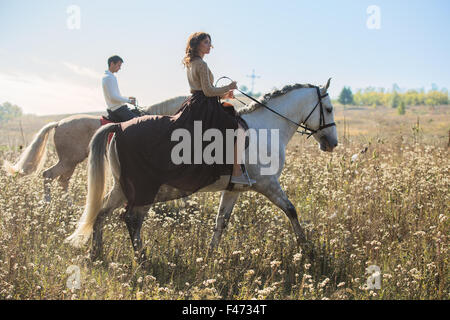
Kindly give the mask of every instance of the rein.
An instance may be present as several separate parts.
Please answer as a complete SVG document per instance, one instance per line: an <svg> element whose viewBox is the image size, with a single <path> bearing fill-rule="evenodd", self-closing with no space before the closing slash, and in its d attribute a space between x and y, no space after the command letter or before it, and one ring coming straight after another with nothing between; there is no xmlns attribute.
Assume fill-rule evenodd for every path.
<svg viewBox="0 0 450 320"><path fill-rule="evenodd" d="M302 123L297 123L295 122L264 104L247 94L238 89L235 89L248 98L267 109L288 121L303 129L303 131L296 130L296 132L301 134L308 135L307 139L319 131L332 126L336 126L335 122L331 123L325 124L325 121L323 109L322 99L329 95L327 93L321 96L319 87L315 86L311 87L315 88L318 96L318 101L312 110L306 118ZM306 123L317 107L320 104L320 113L319 128L316 130L309 128ZM226 79L234 81L228 77L224 76L216 80L216 86L220 79ZM244 105L246 106L248 105L236 98L234 98Z"/></svg>

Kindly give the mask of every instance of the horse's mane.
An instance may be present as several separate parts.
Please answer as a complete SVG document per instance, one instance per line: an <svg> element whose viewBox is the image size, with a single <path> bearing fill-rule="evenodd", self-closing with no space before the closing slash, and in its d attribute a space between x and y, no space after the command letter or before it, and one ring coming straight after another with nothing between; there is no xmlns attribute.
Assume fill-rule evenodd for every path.
<svg viewBox="0 0 450 320"><path fill-rule="evenodd" d="M311 84L296 84L292 85L287 85L282 88L283 89L273 91L264 95L262 100L261 101L262 104L267 104L267 102L271 99L281 96L293 90L301 88L311 88L318 87ZM246 107L245 107L237 111L239 115L246 114L250 113L260 108L262 106L261 105L255 102L253 102Z"/></svg>
<svg viewBox="0 0 450 320"><path fill-rule="evenodd" d="M171 98L153 105L144 108L144 112L145 114L156 115L171 115L180 107L181 107L182 102L188 97L184 96L176 96L178 97Z"/></svg>

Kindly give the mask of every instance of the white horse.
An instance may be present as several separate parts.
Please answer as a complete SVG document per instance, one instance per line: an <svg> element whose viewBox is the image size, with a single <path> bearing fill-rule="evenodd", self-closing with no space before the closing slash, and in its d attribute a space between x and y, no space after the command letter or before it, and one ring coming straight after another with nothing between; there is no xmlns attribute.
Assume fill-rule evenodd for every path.
<svg viewBox="0 0 450 320"><path fill-rule="evenodd" d="M6 161L3 166L6 172L12 175L18 174L24 176L34 173L43 165L43 161L46 150L47 142L50 132L54 129L54 142L59 160L56 164L43 172L45 195L46 200L50 202L50 190L49 183L54 179L58 178L59 182L65 191L67 190L70 179L77 165L83 161L88 157L89 147L89 143L93 135L102 125L100 116L96 116L80 114L67 117L61 120L47 124L36 134L33 140L22 153L18 161L13 165ZM172 115L179 108L186 97L185 96L175 97L142 109L142 113L150 115Z"/></svg>
<svg viewBox="0 0 450 320"><path fill-rule="evenodd" d="M228 222L235 204L241 192L252 191L260 193L285 212L291 223L299 245L306 244L306 238L303 230L299 223L296 210L280 186L279 179L285 160L286 146L299 127L292 122L299 124L307 120L304 124L315 132L313 136L319 144L321 150L331 152L337 145L337 132L334 123L334 113L330 98L326 93L330 83L330 79L324 87L312 87L308 85L300 85L288 86L280 90L264 96L264 102L271 108L285 117L282 117L255 103L239 112L246 121L250 129L273 129L278 130L279 134L277 154L278 168L273 174L267 175L261 174L261 169L268 166L259 161L253 164L249 163L248 150L245 160L249 175L257 182L251 186L241 186L231 191L227 190L229 176L223 176L213 184L203 188L198 192L213 192L222 191L220 204L216 219L216 224L209 248L214 249L218 246L223 232ZM107 146L107 137L114 129L114 124L109 124L97 131L91 142L88 169L88 193L85 209L73 234L65 240L77 247L81 247L93 235L91 258L95 259L100 255L102 246L102 226L104 217L127 201L120 186L120 166L115 139L112 140L108 152L109 163L114 179L114 185L108 195L104 197L105 187L105 154ZM149 209L150 205L134 208L133 212L127 211L124 217L130 236L134 250L138 254L140 259L145 259L142 249L142 244L140 233L143 221ZM180 197L170 186L162 185L153 203L165 201ZM275 141L267 139L267 150L271 150L271 146ZM320 109L316 108L321 100Z"/></svg>

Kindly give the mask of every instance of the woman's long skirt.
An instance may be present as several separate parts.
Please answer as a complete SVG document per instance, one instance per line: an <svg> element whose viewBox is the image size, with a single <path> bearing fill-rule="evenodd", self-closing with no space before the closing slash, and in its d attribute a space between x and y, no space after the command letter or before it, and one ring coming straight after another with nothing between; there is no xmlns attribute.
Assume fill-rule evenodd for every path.
<svg viewBox="0 0 450 320"><path fill-rule="evenodd" d="M153 203L156 195L162 185L168 185L181 191L183 197L191 194L219 179L221 175L231 175L233 164L227 162L226 129L237 129L238 125L234 109L230 107L224 108L220 103L217 97L206 97L202 91L197 91L184 101L180 109L172 116L145 116L132 119L119 125L116 130L116 141L121 170L120 184L128 202L128 207L147 205ZM201 139L201 153L210 142L194 135L194 121L201 121L202 134L209 129L215 128L221 132L223 139L223 159L219 163L207 164L201 155L201 163L197 164L194 163L195 140ZM172 149L182 141L171 141L172 133L177 129L185 129L190 135L190 144L191 159L190 163L175 164L172 158ZM179 155L185 155L183 150Z"/></svg>

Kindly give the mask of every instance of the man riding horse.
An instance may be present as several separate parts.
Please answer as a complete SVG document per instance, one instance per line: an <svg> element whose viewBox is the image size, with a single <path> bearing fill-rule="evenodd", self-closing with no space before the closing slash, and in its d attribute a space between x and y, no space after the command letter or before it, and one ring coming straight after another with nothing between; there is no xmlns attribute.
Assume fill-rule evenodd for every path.
<svg viewBox="0 0 450 320"><path fill-rule="evenodd" d="M138 112L133 111L128 108L127 103L131 104L136 106L136 97L130 97L128 98L121 96L118 85L117 79L114 74L120 70L123 62L122 58L116 55L108 58L108 70L106 70L102 82L103 91L107 107L107 111L110 119L114 122L120 122L127 121L131 119L139 116Z"/></svg>

